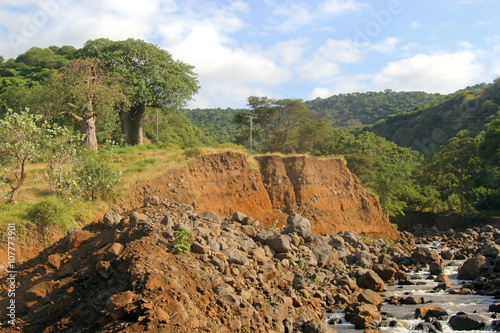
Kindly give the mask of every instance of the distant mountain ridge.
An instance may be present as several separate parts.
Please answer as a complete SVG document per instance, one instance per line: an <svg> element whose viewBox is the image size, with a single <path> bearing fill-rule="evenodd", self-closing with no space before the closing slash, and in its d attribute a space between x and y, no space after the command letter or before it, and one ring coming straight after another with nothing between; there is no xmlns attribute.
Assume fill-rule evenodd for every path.
<svg viewBox="0 0 500 333"><path fill-rule="evenodd" d="M483 83L460 90L448 96L443 100L438 100L426 106L421 106L412 112L403 112L389 116L385 119L366 129L395 143L400 146L409 147L429 156L441 145L461 131L467 131L469 136L475 136L485 130L488 124L495 119L500 119L500 77L493 82L489 84Z"/></svg>

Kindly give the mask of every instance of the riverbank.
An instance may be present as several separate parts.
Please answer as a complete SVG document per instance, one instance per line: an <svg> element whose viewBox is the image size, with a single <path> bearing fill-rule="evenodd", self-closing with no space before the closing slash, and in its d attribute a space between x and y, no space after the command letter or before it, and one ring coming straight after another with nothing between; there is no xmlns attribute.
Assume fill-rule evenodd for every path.
<svg viewBox="0 0 500 333"><path fill-rule="evenodd" d="M500 232L495 226L488 226L457 232L451 230L419 239L407 232L401 232L396 240L374 239L344 230L334 235L317 236L312 233L310 221L297 214L288 215L285 226L263 227L258 220L237 211L229 219L210 211L195 212L192 206L183 205L153 196L145 199L142 206L125 213L108 212L100 221L70 232L35 258L17 267L16 311L15 330L2 318L2 332L58 332L62 331L127 332L147 331L162 332L334 332L333 328L327 326L325 312L340 312L359 329L390 330L394 318L390 317L386 308L408 309L408 315L415 316L415 308L421 309L417 324L434 325L433 318L439 315L440 311L421 307L435 305L411 294L418 284L413 273L431 271L433 278L440 276L445 280L436 284L442 294L498 296L500 292L498 255ZM456 275L468 283L454 285L447 283L445 262L454 259L465 261ZM7 290L3 290L0 307L8 306ZM389 295L392 289L409 291L409 295ZM438 241L448 248L439 252L431 246ZM445 319L463 316L457 312L443 315ZM492 318L483 324L496 327L498 320ZM495 308L488 309L484 316L494 316ZM475 319L472 312L464 320Z"/></svg>

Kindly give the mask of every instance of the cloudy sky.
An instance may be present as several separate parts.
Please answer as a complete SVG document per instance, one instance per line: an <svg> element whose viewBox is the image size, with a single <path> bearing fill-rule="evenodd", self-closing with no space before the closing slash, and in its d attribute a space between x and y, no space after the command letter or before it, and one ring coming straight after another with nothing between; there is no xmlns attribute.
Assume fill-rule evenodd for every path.
<svg viewBox="0 0 500 333"><path fill-rule="evenodd" d="M153 43L169 51L174 58L195 66L202 89L188 107L245 107L248 96L266 96L276 98L300 98L306 100L342 93L391 89L398 91L419 91L449 93L473 84L492 81L500 75L500 0L229 0L0 0L0 54L5 58L13 58L33 46L41 47L71 45L79 48L88 40L104 37L114 40L137 38Z"/></svg>

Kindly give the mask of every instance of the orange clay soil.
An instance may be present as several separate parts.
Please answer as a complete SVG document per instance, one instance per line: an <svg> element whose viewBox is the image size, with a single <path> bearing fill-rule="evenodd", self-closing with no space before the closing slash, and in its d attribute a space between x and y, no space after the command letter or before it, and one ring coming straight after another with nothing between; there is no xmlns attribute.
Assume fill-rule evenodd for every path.
<svg viewBox="0 0 500 333"><path fill-rule="evenodd" d="M127 211L142 205L144 198L154 195L174 201L193 206L196 212L210 210L229 218L236 210L260 220L263 226L283 226L289 213L299 213L311 221L313 233L318 235L335 234L340 231L353 231L370 237L397 239L398 233L383 213L377 199L361 186L356 176L349 171L344 160L339 158L319 159L303 156L290 156L268 155L252 157L239 153L227 152L206 155L191 161L187 168L179 168L157 178L135 185L128 197L119 199L112 206L118 212Z"/></svg>

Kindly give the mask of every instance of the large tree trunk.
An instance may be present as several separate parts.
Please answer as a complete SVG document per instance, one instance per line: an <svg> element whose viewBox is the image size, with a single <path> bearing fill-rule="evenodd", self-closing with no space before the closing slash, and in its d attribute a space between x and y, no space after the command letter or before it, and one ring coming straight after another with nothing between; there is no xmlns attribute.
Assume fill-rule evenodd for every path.
<svg viewBox="0 0 500 333"><path fill-rule="evenodd" d="M123 132L125 136L125 143L129 145L143 145L143 122L146 112L147 107L145 102L140 104L133 106L129 111L120 113L120 116L122 127Z"/></svg>
<svg viewBox="0 0 500 333"><path fill-rule="evenodd" d="M96 137L95 116L90 116L92 117L85 117L85 118L81 120L81 131L85 136L84 142L93 150L96 151L98 150L97 138Z"/></svg>

